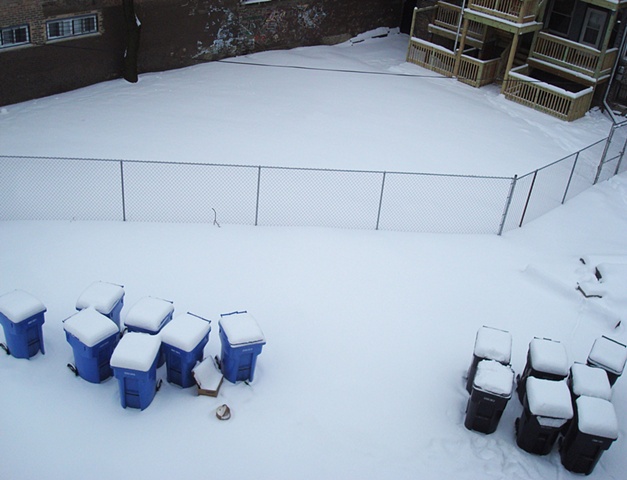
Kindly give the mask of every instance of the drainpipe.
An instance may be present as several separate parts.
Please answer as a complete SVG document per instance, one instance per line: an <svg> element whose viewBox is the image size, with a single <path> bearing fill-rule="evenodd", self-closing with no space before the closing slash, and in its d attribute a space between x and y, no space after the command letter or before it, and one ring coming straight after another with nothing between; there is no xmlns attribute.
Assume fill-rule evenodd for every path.
<svg viewBox="0 0 627 480"><path fill-rule="evenodd" d="M623 25L623 29L622 36L616 60L614 64L608 84L604 94L603 101L603 105L610 117L614 125L618 124L619 122L616 117L609 105L607 101L608 97L615 75L620 60L625 53L626 44L627 36L627 25Z"/></svg>
<svg viewBox="0 0 627 480"><path fill-rule="evenodd" d="M459 38L462 26L463 17L463 13L465 5L465 0L463 0L460 9L460 14L455 39L453 51L455 53L457 49L458 43Z"/></svg>

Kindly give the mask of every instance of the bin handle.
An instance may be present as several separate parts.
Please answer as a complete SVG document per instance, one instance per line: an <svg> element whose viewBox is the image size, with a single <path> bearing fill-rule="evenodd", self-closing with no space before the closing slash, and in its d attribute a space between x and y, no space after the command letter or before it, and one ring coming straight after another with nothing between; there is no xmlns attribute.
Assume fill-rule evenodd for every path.
<svg viewBox="0 0 627 480"><path fill-rule="evenodd" d="M248 312L246 311L234 311L232 312L226 313L219 315L222 317L228 316L236 314L243 314Z"/></svg>
<svg viewBox="0 0 627 480"><path fill-rule="evenodd" d="M207 323L211 323L211 320L200 316L190 312L187 312L187 314L191 315L200 319L209 322Z"/></svg>

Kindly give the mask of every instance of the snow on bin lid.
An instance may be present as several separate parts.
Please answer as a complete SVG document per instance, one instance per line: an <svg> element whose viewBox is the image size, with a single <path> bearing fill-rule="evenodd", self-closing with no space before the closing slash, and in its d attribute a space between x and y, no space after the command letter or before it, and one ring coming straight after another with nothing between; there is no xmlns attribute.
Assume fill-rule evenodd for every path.
<svg viewBox="0 0 627 480"><path fill-rule="evenodd" d="M36 298L27 292L20 290L16 290L0 296L0 312L13 323L19 323L35 315L46 311L46 307Z"/></svg>
<svg viewBox="0 0 627 480"><path fill-rule="evenodd" d="M159 331L165 318L174 311L174 307L172 303L168 301L152 297L144 297L134 304L128 312L124 324L155 332Z"/></svg>
<svg viewBox="0 0 627 480"><path fill-rule="evenodd" d="M506 366L494 360L483 360L478 363L473 385L483 391L495 394L500 396L507 397L511 396L513 388L514 372L509 366Z"/></svg>
<svg viewBox="0 0 627 480"><path fill-rule="evenodd" d="M118 326L110 319L97 311L92 307L88 307L73 315L64 321L64 330L77 338L80 342L89 347L93 346L104 340L110 336L119 332Z"/></svg>
<svg viewBox="0 0 627 480"><path fill-rule="evenodd" d="M602 398L609 401L611 398L611 388L608 377L605 370L579 363L575 363L571 368L571 380L573 393L577 396L586 396Z"/></svg>
<svg viewBox="0 0 627 480"><path fill-rule="evenodd" d="M512 339L510 332L490 327L484 326L478 330L476 337L474 351L474 355L481 358L496 360L505 364L509 364L511 359Z"/></svg>
<svg viewBox="0 0 627 480"><path fill-rule="evenodd" d="M565 380L556 381L550 380L540 379L533 377L528 377L526 384L526 394L530 412L535 415L563 419L569 419L573 417L573 413L571 395Z"/></svg>
<svg viewBox="0 0 627 480"><path fill-rule="evenodd" d="M614 407L609 401L600 398L581 396L576 400L578 419L578 428L582 433L615 440L618 438L618 422Z"/></svg>
<svg viewBox="0 0 627 480"><path fill-rule="evenodd" d="M254 317L246 312L236 312L232 314L226 314L218 321L223 330L231 346L232 345L252 344L261 343L265 343L265 338L263 333Z"/></svg>
<svg viewBox="0 0 627 480"><path fill-rule="evenodd" d="M567 377L569 370L569 365L567 353L564 345L557 341L540 338L534 338L530 343L529 350L531 362L531 366L536 370L541 372Z"/></svg>
<svg viewBox="0 0 627 480"><path fill-rule="evenodd" d="M95 282L86 289L79 297L76 304L76 309L81 310L90 307L94 307L97 311L106 315L112 312L115 306L124 296L124 289L120 285L104 282Z"/></svg>
<svg viewBox="0 0 627 480"><path fill-rule="evenodd" d="M155 359L159 352L161 341L158 336L144 333L134 332L129 332L124 335L114 350L111 357L110 362L111 367L122 368L146 372L153 364Z"/></svg>
<svg viewBox="0 0 627 480"><path fill-rule="evenodd" d="M163 342L187 352L191 352L211 330L210 322L190 313L186 313L177 316L170 321L161 331L161 338Z"/></svg>
<svg viewBox="0 0 627 480"><path fill-rule="evenodd" d="M624 345L614 340L604 336L603 336L595 340L595 341L588 357L588 361L608 369L617 374L622 374L627 360L627 347Z"/></svg>

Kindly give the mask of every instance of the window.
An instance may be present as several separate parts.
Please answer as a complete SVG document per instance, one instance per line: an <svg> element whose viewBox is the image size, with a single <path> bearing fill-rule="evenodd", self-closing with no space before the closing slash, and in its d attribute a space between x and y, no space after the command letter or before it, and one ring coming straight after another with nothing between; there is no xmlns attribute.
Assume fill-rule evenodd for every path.
<svg viewBox="0 0 627 480"><path fill-rule="evenodd" d="M27 25L22 25L13 27L0 28L0 48L22 45L30 43L29 29Z"/></svg>
<svg viewBox="0 0 627 480"><path fill-rule="evenodd" d="M548 30L553 33L567 37L569 33L575 4L572 0L555 0L552 6L548 23Z"/></svg>
<svg viewBox="0 0 627 480"><path fill-rule="evenodd" d="M589 8L586 13L586 14L579 42L583 44L597 48L599 47L607 17L607 12L593 8Z"/></svg>
<svg viewBox="0 0 627 480"><path fill-rule="evenodd" d="M95 33L98 31L97 18L96 13L92 15L84 16L72 18L55 20L47 22L47 33L48 39L56 39L77 36L86 34Z"/></svg>

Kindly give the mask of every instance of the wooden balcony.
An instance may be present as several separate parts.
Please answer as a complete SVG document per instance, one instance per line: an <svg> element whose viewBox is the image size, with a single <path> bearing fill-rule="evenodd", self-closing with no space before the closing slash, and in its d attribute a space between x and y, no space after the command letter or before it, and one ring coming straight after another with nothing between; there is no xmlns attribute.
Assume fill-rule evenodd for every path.
<svg viewBox="0 0 627 480"><path fill-rule="evenodd" d="M433 23L429 25L429 32L438 35L454 40L461 28L460 18L462 10L460 6L441 1L437 2L437 9L434 16ZM487 39L488 31L488 26L474 21L469 21L466 44L478 48L482 48L484 43Z"/></svg>
<svg viewBox="0 0 627 480"><path fill-rule="evenodd" d="M529 66L524 65L510 71L503 89L503 94L508 99L554 116L563 120L570 121L583 117L590 107L594 90L592 86L575 93L571 92L528 76Z"/></svg>
<svg viewBox="0 0 627 480"><path fill-rule="evenodd" d="M571 79L575 77L587 85L593 85L608 78L611 73L617 57L618 49L614 48L606 51L604 55L599 50L544 32L538 32L536 42L529 56L529 63L533 66L547 71L552 67Z"/></svg>
<svg viewBox="0 0 627 480"><path fill-rule="evenodd" d="M453 77L456 59L456 54L452 51L440 46L414 37L410 41L407 58L407 61L449 77ZM494 82L498 69L499 58L485 61L462 54L460 60L460 65L457 78L462 82L475 87L480 87Z"/></svg>
<svg viewBox="0 0 627 480"><path fill-rule="evenodd" d="M534 22L536 17L540 0L469 0L467 6L467 10L483 13L491 16L519 24Z"/></svg>

